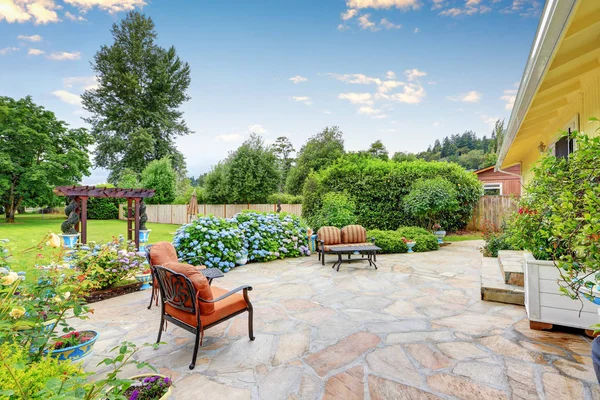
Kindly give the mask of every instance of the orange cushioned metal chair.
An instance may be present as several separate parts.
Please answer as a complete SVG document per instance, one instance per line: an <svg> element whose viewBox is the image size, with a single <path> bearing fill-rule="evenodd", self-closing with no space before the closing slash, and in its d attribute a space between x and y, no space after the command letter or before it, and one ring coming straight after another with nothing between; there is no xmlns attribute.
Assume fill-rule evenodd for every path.
<svg viewBox="0 0 600 400"><path fill-rule="evenodd" d="M244 312L248 311L248 327L250 340L254 340L253 329L253 308L248 296L248 291L252 290L251 286L245 285L229 291L209 285L205 276L194 266L176 263L171 265L172 270L161 266L152 266L152 272L159 285L161 296L161 319L157 342L160 342L163 329L167 321L195 334L195 345L190 369L194 369L198 350L201 345L205 330Z"/></svg>

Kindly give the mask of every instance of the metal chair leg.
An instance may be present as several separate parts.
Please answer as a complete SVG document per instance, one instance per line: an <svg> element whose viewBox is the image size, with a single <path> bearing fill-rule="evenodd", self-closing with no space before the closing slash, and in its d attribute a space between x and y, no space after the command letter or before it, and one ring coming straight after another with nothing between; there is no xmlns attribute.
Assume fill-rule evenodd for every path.
<svg viewBox="0 0 600 400"><path fill-rule="evenodd" d="M151 309L151 307L155 297L155 289L153 284L152 290L150 302L148 307L146 308Z"/></svg>
<svg viewBox="0 0 600 400"><path fill-rule="evenodd" d="M248 325L249 339L252 341L256 340L255 339L255 337L253 333L253 309L251 305L251 303L248 308L248 314L249 312L248 319Z"/></svg>
<svg viewBox="0 0 600 400"><path fill-rule="evenodd" d="M164 326L164 318L165 317L161 316L161 321L159 329L159 331L156 343L159 343L161 338L162 333Z"/></svg>
<svg viewBox="0 0 600 400"><path fill-rule="evenodd" d="M195 340L195 345L193 353L192 361L190 365L189 364L189 369L192 370L196 367L195 366L200 339L200 331L197 329Z"/></svg>

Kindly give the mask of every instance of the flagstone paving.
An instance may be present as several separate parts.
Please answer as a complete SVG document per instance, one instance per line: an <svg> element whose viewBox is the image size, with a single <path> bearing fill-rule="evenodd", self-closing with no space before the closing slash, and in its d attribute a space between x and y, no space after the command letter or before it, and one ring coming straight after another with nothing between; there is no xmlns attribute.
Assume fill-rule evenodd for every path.
<svg viewBox="0 0 600 400"><path fill-rule="evenodd" d="M342 265L339 272L332 270L330 262L323 267L315 256L239 267L213 283L227 289L250 283L254 289L250 294L255 308L255 341L247 340L247 316L243 315L206 331L195 370L188 370L193 348L192 335L170 324L161 339L168 343L155 350L146 348L138 353L138 358L148 361L176 382L172 398L179 399L450 399L600 399L600 389L596 381L590 356L591 339L574 333L533 331L529 329L524 307L498 303L482 302L480 298L481 241L455 243L436 252L378 256L378 271L361 262ZM85 360L86 369L101 374L107 370L96 366L120 340L129 340L138 344L155 341L159 323L159 308L146 309L150 292L138 292L94 304L94 313L89 320L78 323L80 328L93 328L101 333L93 354ZM136 373L132 368L127 368L126 374Z"/></svg>

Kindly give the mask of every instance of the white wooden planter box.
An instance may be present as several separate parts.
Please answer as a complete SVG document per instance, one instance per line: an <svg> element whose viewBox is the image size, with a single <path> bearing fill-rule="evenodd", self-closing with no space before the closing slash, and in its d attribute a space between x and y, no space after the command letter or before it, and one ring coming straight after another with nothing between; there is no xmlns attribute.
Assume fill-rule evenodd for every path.
<svg viewBox="0 0 600 400"><path fill-rule="evenodd" d="M559 292L559 285L560 273L552 261L536 260L531 253L526 253L524 273L525 285L525 306L530 321L587 329L592 325L600 322L598 306L587 300L582 298L582 303L578 300L573 300Z"/></svg>

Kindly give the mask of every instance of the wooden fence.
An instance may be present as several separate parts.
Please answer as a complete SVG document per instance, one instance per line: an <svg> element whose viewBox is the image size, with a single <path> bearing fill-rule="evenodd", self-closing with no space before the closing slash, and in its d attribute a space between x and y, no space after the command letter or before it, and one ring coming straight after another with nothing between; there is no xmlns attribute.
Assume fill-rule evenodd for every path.
<svg viewBox="0 0 600 400"><path fill-rule="evenodd" d="M149 223L176 224L181 225L190 222L194 217L187 214L187 205L147 205L146 211ZM236 214L244 210L252 210L266 212L276 212L277 208L277 204L223 204L219 205L207 204L199 204L198 208L199 210L198 216L212 215L223 218L231 218ZM302 211L302 204L281 204L281 211L293 214L300 216ZM126 217L124 208L125 204L119 206L119 219L124 220Z"/></svg>
<svg viewBox="0 0 600 400"><path fill-rule="evenodd" d="M518 210L519 197L511 196L482 196L473 210L473 214L467 226L467 230L473 230L477 231L482 229L482 225L486 220L492 222L497 228L501 227L503 220L508 217L514 212Z"/></svg>

